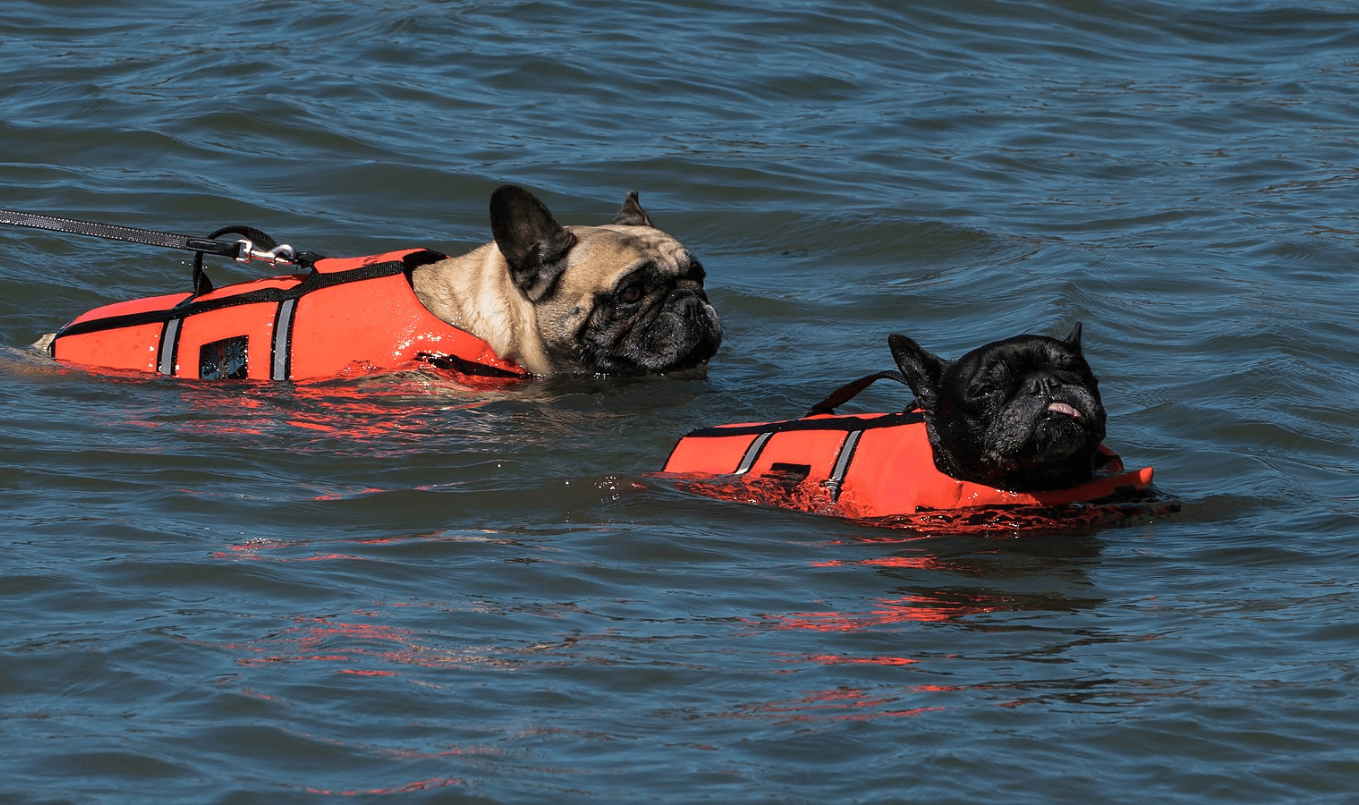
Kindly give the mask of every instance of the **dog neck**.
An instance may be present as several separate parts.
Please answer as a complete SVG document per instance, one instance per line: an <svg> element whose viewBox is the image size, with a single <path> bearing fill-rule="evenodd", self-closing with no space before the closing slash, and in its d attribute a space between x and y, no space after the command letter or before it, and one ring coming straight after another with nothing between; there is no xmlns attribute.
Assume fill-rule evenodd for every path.
<svg viewBox="0 0 1359 805"><path fill-rule="evenodd" d="M507 265L498 247L492 242L466 254L415 268L411 274L412 286L419 301L438 318L486 341L499 358L511 360L534 374L552 374L552 364L538 346L539 339L527 337L535 324L533 305L511 281Z"/></svg>

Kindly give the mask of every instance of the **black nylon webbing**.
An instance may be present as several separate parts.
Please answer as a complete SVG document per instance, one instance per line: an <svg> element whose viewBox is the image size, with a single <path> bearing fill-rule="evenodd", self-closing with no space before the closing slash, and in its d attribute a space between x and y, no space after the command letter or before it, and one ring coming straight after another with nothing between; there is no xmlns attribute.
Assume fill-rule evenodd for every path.
<svg viewBox="0 0 1359 805"><path fill-rule="evenodd" d="M712 438L798 431L858 431L912 424L923 422L923 415L917 412L887 414L870 418L853 416L818 419L802 419L732 426L721 426L699 429L686 434L686 438Z"/></svg>
<svg viewBox="0 0 1359 805"><path fill-rule="evenodd" d="M909 386L908 381L902 373L897 371L883 371L857 379L840 387L810 409L807 416L811 416L834 413L834 409L846 403L878 380L885 379L890 379Z"/></svg>
<svg viewBox="0 0 1359 805"><path fill-rule="evenodd" d="M165 322L208 311L246 304L265 302L279 303L288 299L295 299L315 290L345 283L401 274L406 271L406 264L400 260L367 265L347 271L331 273L313 272L297 285L288 289L266 288L212 300L200 301L191 295L178 305L168 308L97 319L68 325L57 332L58 338L132 326Z"/></svg>

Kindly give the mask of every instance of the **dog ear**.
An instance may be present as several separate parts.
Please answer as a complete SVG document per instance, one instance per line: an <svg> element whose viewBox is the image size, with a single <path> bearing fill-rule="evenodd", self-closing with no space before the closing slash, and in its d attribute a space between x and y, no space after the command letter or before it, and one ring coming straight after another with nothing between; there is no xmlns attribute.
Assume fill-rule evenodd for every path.
<svg viewBox="0 0 1359 805"><path fill-rule="evenodd" d="M910 338L899 334L891 334L887 340L895 361L917 399L917 403L926 410L934 410L938 396L938 391L946 365L945 361L925 350Z"/></svg>
<svg viewBox="0 0 1359 805"><path fill-rule="evenodd" d="M532 301L537 302L549 294L566 266L565 257L576 242L576 237L561 226L542 202L526 189L515 185L503 185L493 192L490 202L491 227L494 238L508 265L512 280Z"/></svg>
<svg viewBox="0 0 1359 805"><path fill-rule="evenodd" d="M622 206L612 219L610 223L621 225L655 227L639 203L639 195L637 191L632 191L627 194Z"/></svg>
<svg viewBox="0 0 1359 805"><path fill-rule="evenodd" d="M1063 342L1069 347L1079 353L1081 349L1082 323L1078 321L1071 332Z"/></svg>

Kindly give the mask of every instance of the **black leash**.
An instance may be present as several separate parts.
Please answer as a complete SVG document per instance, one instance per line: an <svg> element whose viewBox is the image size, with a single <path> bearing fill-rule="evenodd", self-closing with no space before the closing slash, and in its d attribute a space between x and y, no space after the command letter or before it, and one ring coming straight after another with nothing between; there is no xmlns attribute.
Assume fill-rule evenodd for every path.
<svg viewBox="0 0 1359 805"><path fill-rule="evenodd" d="M248 226L230 226L218 230L205 237L194 237L110 224L77 220L10 210L0 209L0 224L5 224L183 250L195 252L192 277L195 296L211 292L213 287L203 270L202 261L204 254L228 257L242 264L257 260L276 265L292 265L301 263L315 255L299 255L290 245L278 243L262 231ZM217 240L223 235L233 233L243 236L233 241Z"/></svg>
<svg viewBox="0 0 1359 805"><path fill-rule="evenodd" d="M290 245L278 245L264 233L249 227L228 227L207 238L194 237L109 224L76 220L10 210L0 209L0 223L64 233L90 236L167 248L171 248L228 257L244 263L255 260L290 264L296 262L296 254ZM249 232L258 240L268 244L262 247L247 237L232 241L216 240L217 236L228 232Z"/></svg>

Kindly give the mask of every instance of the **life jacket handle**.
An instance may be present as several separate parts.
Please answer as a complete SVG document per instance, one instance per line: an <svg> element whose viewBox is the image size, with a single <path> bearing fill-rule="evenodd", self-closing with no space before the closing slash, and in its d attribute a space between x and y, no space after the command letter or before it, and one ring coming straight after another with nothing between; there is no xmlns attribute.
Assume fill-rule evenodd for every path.
<svg viewBox="0 0 1359 805"><path fill-rule="evenodd" d="M806 416L831 415L835 413L834 409L845 404L878 380L889 379L899 382L909 387L909 382L901 372L889 370L880 372L857 379L838 388L810 409ZM904 410L909 411L917 408L914 398Z"/></svg>
<svg viewBox="0 0 1359 805"><path fill-rule="evenodd" d="M246 225L231 225L217 230L207 236L207 240L214 241L223 235L236 234L244 236L236 242L239 248L234 259L238 262L247 263L256 260L268 262L272 265L293 264L309 268L314 275L314 263L324 256L311 252L297 253L291 245L279 243L262 230ZM196 251L193 262L192 281L193 294L180 304L190 304L194 299L214 291L214 285L204 271L203 264L204 251Z"/></svg>

